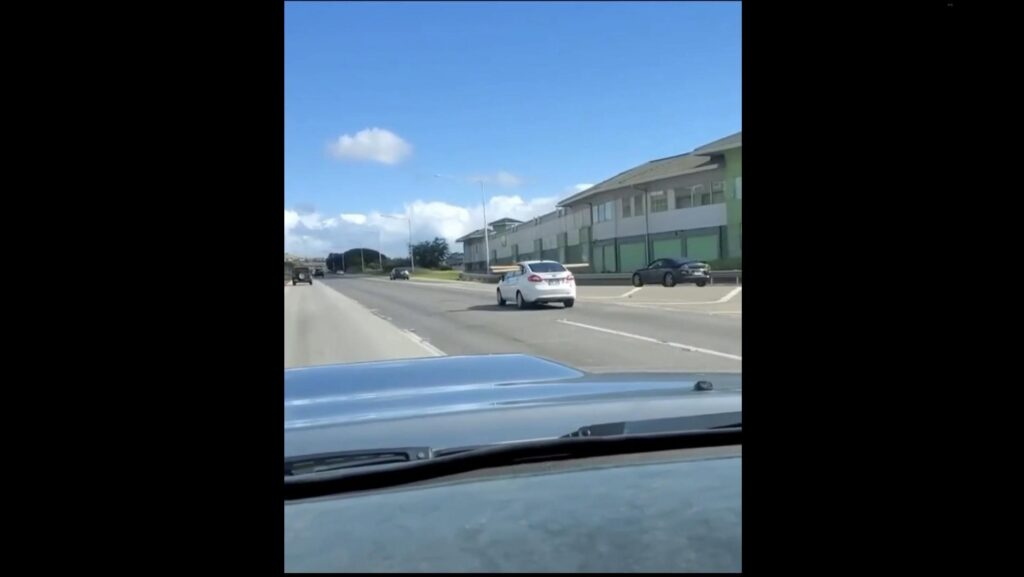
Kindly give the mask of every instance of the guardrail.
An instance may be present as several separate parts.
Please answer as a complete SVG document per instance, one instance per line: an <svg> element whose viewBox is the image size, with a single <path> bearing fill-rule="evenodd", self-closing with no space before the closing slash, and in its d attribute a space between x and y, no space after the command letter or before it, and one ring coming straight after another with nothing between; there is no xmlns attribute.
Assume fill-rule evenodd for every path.
<svg viewBox="0 0 1024 577"><path fill-rule="evenodd" d="M632 273L574 273L577 285L585 286L592 285L631 285ZM742 270L712 270L711 275L712 284L742 284ZM470 273L462 272L459 275L459 280L496 284L500 279L502 275L496 274Z"/></svg>

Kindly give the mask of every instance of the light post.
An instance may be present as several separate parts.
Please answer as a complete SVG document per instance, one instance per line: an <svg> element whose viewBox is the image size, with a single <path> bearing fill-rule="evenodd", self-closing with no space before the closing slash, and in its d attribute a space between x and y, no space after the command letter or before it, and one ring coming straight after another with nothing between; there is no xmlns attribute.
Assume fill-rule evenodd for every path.
<svg viewBox="0 0 1024 577"><path fill-rule="evenodd" d="M486 267L484 272L489 274L490 270L489 232L489 228L486 215L486 200L484 195L483 182L483 177L476 180L479 182L483 215L483 232L485 244L485 259ZM449 176L435 173L434 177L447 179L455 181L459 181L459 179Z"/></svg>
<svg viewBox="0 0 1024 577"><path fill-rule="evenodd" d="M404 218L408 220L409 232L409 244L410 268L410 272L414 273L414 258L412 238L411 215L411 211L408 212L410 213L403 217L402 216L388 215L381 215L386 218L400 219Z"/></svg>

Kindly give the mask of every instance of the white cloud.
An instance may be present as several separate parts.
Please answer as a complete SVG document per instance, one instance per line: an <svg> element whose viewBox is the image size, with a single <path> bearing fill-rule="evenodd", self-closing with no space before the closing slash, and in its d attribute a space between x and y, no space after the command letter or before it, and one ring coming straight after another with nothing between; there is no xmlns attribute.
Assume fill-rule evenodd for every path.
<svg viewBox="0 0 1024 577"><path fill-rule="evenodd" d="M339 216L344 221L359 225L365 224L367 219L365 215L356 213L348 214L343 213Z"/></svg>
<svg viewBox="0 0 1024 577"><path fill-rule="evenodd" d="M346 134L341 136L329 147L332 154L339 158L357 160L368 160L390 165L399 163L412 153L412 146L398 135L388 130L374 127L359 131L353 136Z"/></svg>
<svg viewBox="0 0 1024 577"><path fill-rule="evenodd" d="M414 243L440 236L447 240L452 252L462 251L461 244L455 243L455 239L483 226L483 207L479 204L460 206L443 202L418 200L393 213L372 212L365 214L346 213L333 217L318 214L300 215L295 210L285 210L285 251L299 256L324 256L330 252L339 252L353 248L378 248L378 235L382 252L388 256L406 256L409 237L409 223L405 215L412 213L412 235ZM523 221L554 211L558 196L524 199L518 195L508 196L499 195L488 198L487 209L488 222L508 217Z"/></svg>
<svg viewBox="0 0 1024 577"><path fill-rule="evenodd" d="M575 193L581 192L585 190L594 186L594 184L590 183L581 183L579 184L575 184L572 188Z"/></svg>

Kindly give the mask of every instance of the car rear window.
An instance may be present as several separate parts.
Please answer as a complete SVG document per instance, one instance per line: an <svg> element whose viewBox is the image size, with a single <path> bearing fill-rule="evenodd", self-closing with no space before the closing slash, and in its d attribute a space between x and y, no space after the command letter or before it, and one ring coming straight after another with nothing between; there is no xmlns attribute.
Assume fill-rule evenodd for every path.
<svg viewBox="0 0 1024 577"><path fill-rule="evenodd" d="M560 263L547 262L542 263L533 263L529 265L531 271L540 273L541 272L549 273L550 272L563 272L566 270Z"/></svg>

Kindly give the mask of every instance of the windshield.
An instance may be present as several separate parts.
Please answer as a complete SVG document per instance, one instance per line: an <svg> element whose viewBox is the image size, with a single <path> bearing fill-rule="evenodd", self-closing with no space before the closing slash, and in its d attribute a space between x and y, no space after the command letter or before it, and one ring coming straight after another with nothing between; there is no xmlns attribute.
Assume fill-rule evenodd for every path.
<svg viewBox="0 0 1024 577"><path fill-rule="evenodd" d="M347 478L351 488L372 492L367 479L378 473L397 486L403 471L485 466L502 470L525 461L587 459L587 455L694 449L717 443L739 444L742 431L742 174L741 3L655 2L286 2L284 10L284 448L286 485L297 491L328 478ZM346 547L324 533L302 543L335 552ZM573 524L604 523L597 512L573 516ZM583 491L578 496L585 512L601 507ZM374 542L401 542L402 535L375 533ZM392 534L398 519L373 530Z"/></svg>
<svg viewBox="0 0 1024 577"><path fill-rule="evenodd" d="M317 476L320 471L385 466L452 449L556 439L588 425L681 419L697 428L740 410L742 363L742 162L741 3L651 2L287 2L284 9L284 284L285 458L329 455L295 462L296 477ZM621 426L626 437L638 429Z"/></svg>

